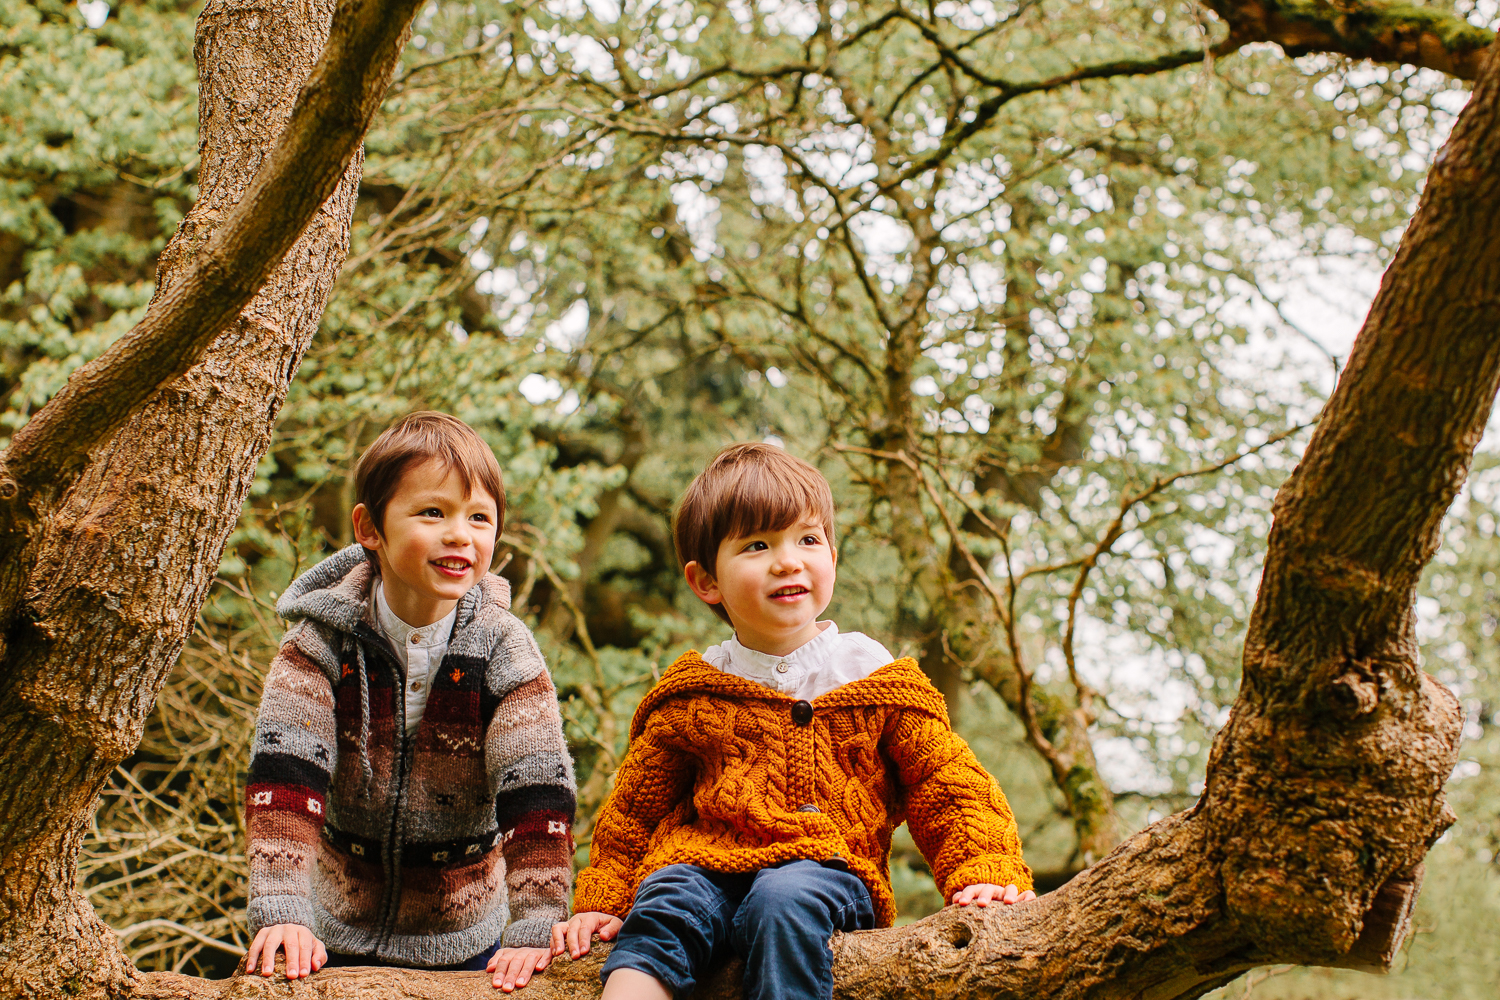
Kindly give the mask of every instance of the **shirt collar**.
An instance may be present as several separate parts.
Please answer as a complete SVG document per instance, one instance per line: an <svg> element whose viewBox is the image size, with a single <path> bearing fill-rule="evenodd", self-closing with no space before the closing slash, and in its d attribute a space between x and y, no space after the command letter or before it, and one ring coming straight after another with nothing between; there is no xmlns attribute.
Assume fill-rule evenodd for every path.
<svg viewBox="0 0 1500 1000"><path fill-rule="evenodd" d="M785 674L794 670L799 673L816 671L827 664L832 658L835 651L838 632L836 624L831 621L818 622L822 629L820 633L790 653L780 656L765 653L745 646L738 639L737 635L722 643L721 647L734 665L748 677L759 679L769 678L777 672L777 667L784 663L789 667Z"/></svg>
<svg viewBox="0 0 1500 1000"><path fill-rule="evenodd" d="M384 595L382 581L377 580L372 588L377 622L382 633L391 641L401 647L413 646L425 648L445 644L450 637L458 611L457 605L442 619L428 626L416 627L407 624L392 611Z"/></svg>

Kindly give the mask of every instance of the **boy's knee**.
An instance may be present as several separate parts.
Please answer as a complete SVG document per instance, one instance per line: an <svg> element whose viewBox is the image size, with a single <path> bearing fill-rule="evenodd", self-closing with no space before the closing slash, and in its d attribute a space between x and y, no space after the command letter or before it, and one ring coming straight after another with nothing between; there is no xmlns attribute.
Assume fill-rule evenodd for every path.
<svg viewBox="0 0 1500 1000"><path fill-rule="evenodd" d="M866 891L857 878L837 870L825 868L815 862L801 862L762 871L756 878L741 907L744 922L764 926L780 926L806 929L814 934L832 930L841 912Z"/></svg>

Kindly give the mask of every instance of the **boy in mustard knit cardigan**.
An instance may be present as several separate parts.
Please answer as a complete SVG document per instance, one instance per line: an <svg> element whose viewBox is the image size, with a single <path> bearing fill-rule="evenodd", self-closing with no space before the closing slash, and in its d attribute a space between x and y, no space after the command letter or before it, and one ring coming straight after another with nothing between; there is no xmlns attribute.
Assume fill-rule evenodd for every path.
<svg viewBox="0 0 1500 1000"><path fill-rule="evenodd" d="M687 489L674 518L674 540L690 587L736 630L733 638L703 654L686 652L645 697L632 722L630 748L595 827L589 866L578 877L573 919L554 928L553 952L587 953L593 935L617 941L603 968L604 1000L685 998L712 964L732 950L746 961L744 984L748 1000L831 997L833 932L891 925L896 913L888 872L891 834L905 820L946 898L958 905L1012 904L1035 898L1012 814L1000 789L949 725L943 699L911 659L896 660L876 641L816 619L830 602L835 578L833 503L829 485L816 468L770 445L742 443L722 451Z"/></svg>

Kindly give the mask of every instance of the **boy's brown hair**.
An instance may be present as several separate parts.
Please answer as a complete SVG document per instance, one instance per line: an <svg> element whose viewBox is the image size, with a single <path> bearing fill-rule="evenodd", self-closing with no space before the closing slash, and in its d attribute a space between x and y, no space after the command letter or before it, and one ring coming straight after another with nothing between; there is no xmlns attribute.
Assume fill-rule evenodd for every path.
<svg viewBox="0 0 1500 1000"><path fill-rule="evenodd" d="M494 498L497 506L497 530L504 524L506 503L502 474L493 452L471 427L455 417L435 411L420 411L408 415L386 430L365 450L355 469L355 499L369 511L377 531L383 536L386 508L406 470L427 460L436 459L458 474L467 497L471 496L476 485ZM366 550L371 562L379 565L373 554Z"/></svg>
<svg viewBox="0 0 1500 1000"><path fill-rule="evenodd" d="M834 543L834 507L831 489L826 479L814 466L771 444L741 443L722 449L690 484L674 510L672 526L675 549L681 565L695 561L714 576L719 546L724 539L746 536L757 532L783 530L808 513L821 523L830 545ZM722 604L709 606L722 620L730 622Z"/></svg>

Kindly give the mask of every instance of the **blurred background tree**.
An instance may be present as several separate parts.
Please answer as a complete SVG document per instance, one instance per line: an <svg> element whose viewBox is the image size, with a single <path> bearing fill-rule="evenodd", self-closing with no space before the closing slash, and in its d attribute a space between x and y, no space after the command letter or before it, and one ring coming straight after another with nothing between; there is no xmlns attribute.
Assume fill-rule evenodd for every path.
<svg viewBox="0 0 1500 1000"><path fill-rule="evenodd" d="M208 605L141 746L102 798L82 886L139 966L226 975L244 945L243 771L261 677L281 628L270 607L292 576L349 539L352 461L383 427L412 408L445 409L476 425L502 458L512 505L500 567L548 652L580 770L579 863L637 699L678 652L719 641L725 630L680 584L667 526L672 500L714 451L733 440L773 439L824 468L839 499L840 586L829 616L919 660L1014 804L1043 886L1057 885L1150 818L1191 804L1200 790L1209 740L1232 700L1274 492L1293 465L1348 345L1306 321L1317 298L1355 299L1395 246L1429 162L1466 95L1440 72L1284 53L1271 44L1220 52L1228 29L1202 6L1114 0L908 3L479 1L428 6L372 135L348 265L287 404ZM157 253L196 195L191 3L0 3L0 377L6 434L140 317ZM1322 970L1262 970L1227 988L1226 995L1468 998L1493 991L1500 951L1487 929L1500 914L1500 663L1495 654L1498 466L1482 455L1420 603L1430 669L1470 702L1469 753L1452 780L1460 822L1434 851L1406 973L1384 981ZM911 842L899 839L892 866L904 920L942 905ZM1492 27L1494 3L1430 5Z"/></svg>

